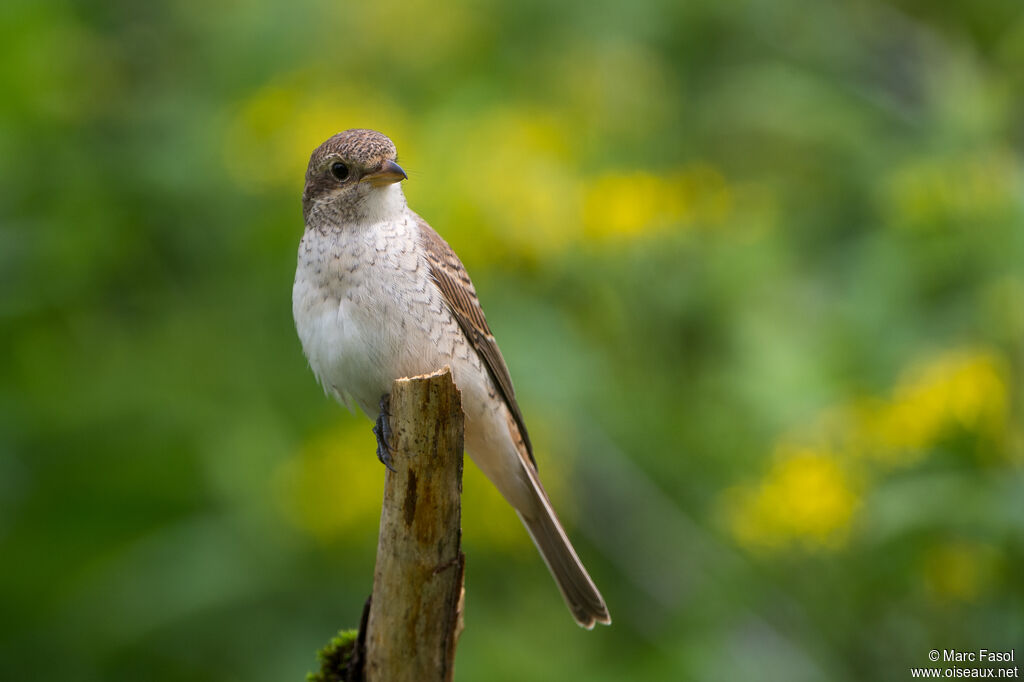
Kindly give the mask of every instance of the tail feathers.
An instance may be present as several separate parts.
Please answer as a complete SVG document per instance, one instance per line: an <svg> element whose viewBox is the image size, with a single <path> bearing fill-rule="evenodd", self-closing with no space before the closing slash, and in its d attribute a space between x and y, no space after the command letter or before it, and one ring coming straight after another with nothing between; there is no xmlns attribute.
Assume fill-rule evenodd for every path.
<svg viewBox="0 0 1024 682"><path fill-rule="evenodd" d="M603 598L580 560L538 482L534 480L532 490L535 495L535 503L528 513L522 510L518 512L556 582L573 616L579 625L589 630L597 623L610 624L611 618Z"/></svg>

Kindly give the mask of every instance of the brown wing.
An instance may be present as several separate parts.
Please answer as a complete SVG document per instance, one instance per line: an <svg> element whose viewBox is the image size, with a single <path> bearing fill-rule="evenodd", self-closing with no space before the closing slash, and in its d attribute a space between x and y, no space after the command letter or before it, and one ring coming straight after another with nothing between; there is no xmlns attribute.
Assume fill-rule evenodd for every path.
<svg viewBox="0 0 1024 682"><path fill-rule="evenodd" d="M417 216L420 230L420 236L430 268L430 274L444 297L449 309L455 317L471 345L483 360L492 378L499 389L515 421L529 457L536 469L536 463L522 414L515 398L511 377L496 341L487 323L472 283L463 265L446 241L421 218Z"/></svg>

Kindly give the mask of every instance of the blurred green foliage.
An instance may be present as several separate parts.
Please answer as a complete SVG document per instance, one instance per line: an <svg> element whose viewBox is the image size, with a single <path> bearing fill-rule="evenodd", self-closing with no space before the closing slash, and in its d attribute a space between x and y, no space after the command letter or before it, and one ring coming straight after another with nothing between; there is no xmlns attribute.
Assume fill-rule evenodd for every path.
<svg viewBox="0 0 1024 682"><path fill-rule="evenodd" d="M302 223L298 197L308 153L327 136L350 126L382 129L398 144L410 203L454 245L471 272L512 371L545 479L614 615L615 625L587 634L574 626L518 521L472 466L466 472L467 615L456 670L462 680L904 680L931 648L1009 648L1024 643L1024 125L1024 12L1017 0L941 3L906 0L810 1L459 2L89 2L6 0L0 20L0 676L4 680L301 680L330 632L356 624L371 583L382 476L366 419L348 416L321 394L305 364L291 321L291 281Z"/></svg>

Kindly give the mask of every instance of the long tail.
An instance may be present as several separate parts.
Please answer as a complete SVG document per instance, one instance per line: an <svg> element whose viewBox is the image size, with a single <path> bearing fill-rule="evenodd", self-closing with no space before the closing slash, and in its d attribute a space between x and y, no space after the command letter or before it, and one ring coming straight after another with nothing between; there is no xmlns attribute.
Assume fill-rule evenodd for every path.
<svg viewBox="0 0 1024 682"><path fill-rule="evenodd" d="M526 527L556 582L573 616L579 625L589 630L597 623L610 624L611 619L604 600L579 558L558 519L534 471L530 471L529 475L533 497L530 508L516 511Z"/></svg>

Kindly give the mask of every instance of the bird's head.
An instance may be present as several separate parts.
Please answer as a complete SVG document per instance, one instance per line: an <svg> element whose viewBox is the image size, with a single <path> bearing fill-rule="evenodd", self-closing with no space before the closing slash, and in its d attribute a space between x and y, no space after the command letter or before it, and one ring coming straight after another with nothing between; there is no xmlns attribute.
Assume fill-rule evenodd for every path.
<svg viewBox="0 0 1024 682"><path fill-rule="evenodd" d="M328 204L346 212L354 211L376 196L383 199L393 184L407 178L406 173L396 162L396 147L387 136L369 129L350 129L332 136L324 142L312 153L306 173L303 195L303 207L307 217L314 206Z"/></svg>

